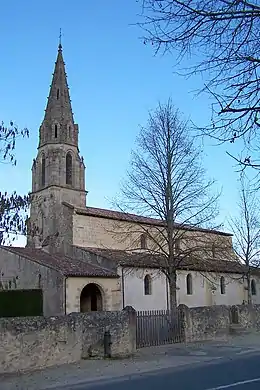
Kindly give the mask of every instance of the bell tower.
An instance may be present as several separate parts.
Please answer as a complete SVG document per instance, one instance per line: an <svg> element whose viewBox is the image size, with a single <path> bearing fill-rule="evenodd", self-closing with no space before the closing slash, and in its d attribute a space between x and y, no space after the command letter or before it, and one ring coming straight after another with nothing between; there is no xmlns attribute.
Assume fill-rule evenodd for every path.
<svg viewBox="0 0 260 390"><path fill-rule="evenodd" d="M63 201L78 207L86 207L85 176L85 167L83 159L79 154L78 141L78 126L74 121L62 50L61 42L58 47L58 52L51 85L44 117L39 130L39 141L37 157L34 159L32 169L32 190L31 194L32 198L31 203L29 225L29 233L27 241L27 245L40 247L42 243L48 236L59 235L73 226L64 228L66 224Z"/></svg>

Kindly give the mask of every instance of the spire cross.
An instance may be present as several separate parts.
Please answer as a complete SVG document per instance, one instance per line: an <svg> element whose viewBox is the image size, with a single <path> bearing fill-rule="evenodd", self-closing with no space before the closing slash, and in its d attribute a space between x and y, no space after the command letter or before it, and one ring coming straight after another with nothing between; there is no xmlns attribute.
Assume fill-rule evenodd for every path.
<svg viewBox="0 0 260 390"><path fill-rule="evenodd" d="M59 41L59 49L62 49L61 39L62 37L62 30L60 27Z"/></svg>

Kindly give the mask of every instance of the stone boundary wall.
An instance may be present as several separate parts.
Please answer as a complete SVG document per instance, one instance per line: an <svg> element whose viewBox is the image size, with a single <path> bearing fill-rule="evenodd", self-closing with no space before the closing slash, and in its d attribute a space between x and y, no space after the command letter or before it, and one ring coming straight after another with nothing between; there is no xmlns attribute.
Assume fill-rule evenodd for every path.
<svg viewBox="0 0 260 390"><path fill-rule="evenodd" d="M260 305L242 305L232 306L218 305L214 306L189 308L185 305L179 305L178 312L181 324L182 339L186 342L205 340L214 340L220 338L228 338L234 328L245 330L260 330Z"/></svg>
<svg viewBox="0 0 260 390"><path fill-rule="evenodd" d="M136 311L130 307L126 307L123 311L111 312L94 312L82 315L82 321L83 327L82 336L83 340L82 345L82 358L97 358L104 357L104 335L105 331L109 331L111 338L111 358L129 357L136 351Z"/></svg>
<svg viewBox="0 0 260 390"><path fill-rule="evenodd" d="M83 358L104 358L104 333L109 330L111 337L111 357L126 357L132 355L136 350L136 316L133 310L128 308L120 312L111 312L73 313L66 316L44 317L0 318L0 374L7 373L44 368L50 366L76 362Z"/></svg>

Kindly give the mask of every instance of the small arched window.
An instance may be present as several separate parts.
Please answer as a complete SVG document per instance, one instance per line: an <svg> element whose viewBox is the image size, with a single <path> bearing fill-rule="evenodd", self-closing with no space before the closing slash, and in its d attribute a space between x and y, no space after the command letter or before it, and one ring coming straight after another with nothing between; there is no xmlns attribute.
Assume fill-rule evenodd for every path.
<svg viewBox="0 0 260 390"><path fill-rule="evenodd" d="M147 238L146 234L141 234L140 239L141 250L142 249L147 249Z"/></svg>
<svg viewBox="0 0 260 390"><path fill-rule="evenodd" d="M54 129L54 135L56 139L58 135L58 127L56 123Z"/></svg>
<svg viewBox="0 0 260 390"><path fill-rule="evenodd" d="M44 155L42 156L41 165L41 182L42 186L45 186L45 180L46 164L46 160Z"/></svg>
<svg viewBox="0 0 260 390"><path fill-rule="evenodd" d="M192 295L193 292L192 289L193 291L192 286L192 275L190 274L188 274L186 278L186 287L187 295Z"/></svg>
<svg viewBox="0 0 260 390"><path fill-rule="evenodd" d="M57 101L59 98L59 89L57 89Z"/></svg>
<svg viewBox="0 0 260 390"><path fill-rule="evenodd" d="M222 276L221 275L220 282L220 290L221 294L225 294L226 290L225 282L225 278Z"/></svg>
<svg viewBox="0 0 260 390"><path fill-rule="evenodd" d="M254 279L252 279L251 282L251 295L256 295L256 283Z"/></svg>
<svg viewBox="0 0 260 390"><path fill-rule="evenodd" d="M144 278L144 294L146 295L150 295L152 294L151 277L150 275L146 275Z"/></svg>
<svg viewBox="0 0 260 390"><path fill-rule="evenodd" d="M71 185L72 185L72 157L71 153L67 153L66 158L66 184Z"/></svg>

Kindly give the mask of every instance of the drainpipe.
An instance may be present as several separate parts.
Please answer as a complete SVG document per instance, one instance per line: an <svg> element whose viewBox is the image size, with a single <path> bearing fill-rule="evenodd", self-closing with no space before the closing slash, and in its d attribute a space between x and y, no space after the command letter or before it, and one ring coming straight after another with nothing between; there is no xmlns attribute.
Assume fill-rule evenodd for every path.
<svg viewBox="0 0 260 390"><path fill-rule="evenodd" d="M65 316L67 314L66 311L66 287L67 277L65 277L64 282L64 310Z"/></svg>
<svg viewBox="0 0 260 390"><path fill-rule="evenodd" d="M122 294L122 304L124 310L125 304L125 291L124 276L124 270L122 266L121 273L121 278Z"/></svg>
<svg viewBox="0 0 260 390"><path fill-rule="evenodd" d="M169 309L169 287L168 283L169 284L167 276L165 274L166 288L166 298L167 312Z"/></svg>

